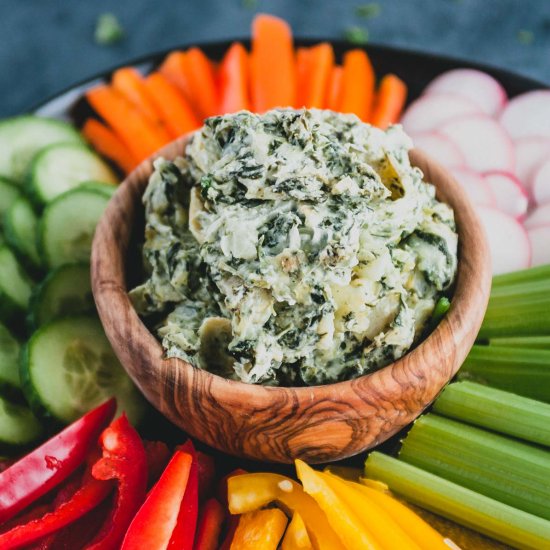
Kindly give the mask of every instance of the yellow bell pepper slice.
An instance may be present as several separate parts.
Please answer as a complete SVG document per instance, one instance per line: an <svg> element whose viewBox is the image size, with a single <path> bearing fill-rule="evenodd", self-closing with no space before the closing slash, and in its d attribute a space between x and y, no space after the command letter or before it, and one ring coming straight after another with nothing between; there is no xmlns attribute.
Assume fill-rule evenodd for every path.
<svg viewBox="0 0 550 550"><path fill-rule="evenodd" d="M298 513L294 513L291 521L288 527L281 545L281 550L313 550L313 547L304 523L301 517Z"/></svg>
<svg viewBox="0 0 550 550"><path fill-rule="evenodd" d="M285 531L288 521L286 515L279 509L274 508L272 509L260 510L244 514L239 518L239 522L230 546L230 550L277 550L280 541Z"/></svg>
<svg viewBox="0 0 550 550"><path fill-rule="evenodd" d="M351 507L338 496L321 473L314 470L301 460L295 461L298 476L302 483L304 490L314 498L325 513L330 525L339 536L347 549L352 550L384 550L378 542L360 519L356 512L362 510L355 507Z"/></svg>
<svg viewBox="0 0 550 550"><path fill-rule="evenodd" d="M277 503L290 515L298 512L306 527L314 550L345 550L345 547L331 527L324 512L310 495L305 493L302 487L295 481L285 476L268 473L252 473L233 476L228 479L228 501L229 509L232 514L241 514L259 509L273 502Z"/></svg>

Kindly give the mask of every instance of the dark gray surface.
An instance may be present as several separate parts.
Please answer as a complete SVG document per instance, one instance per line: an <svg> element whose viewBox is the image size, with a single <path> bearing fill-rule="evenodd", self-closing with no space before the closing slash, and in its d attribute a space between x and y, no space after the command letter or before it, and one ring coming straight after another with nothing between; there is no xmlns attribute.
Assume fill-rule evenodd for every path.
<svg viewBox="0 0 550 550"><path fill-rule="evenodd" d="M355 7L366 3L359 0L258 0L253 10L240 0L30 0L0 0L0 117L14 114L82 79L138 56L186 43L248 36L254 12L263 11L286 17L297 36L339 38L349 26L358 25L368 29L370 41L462 57L495 65L550 83L550 0L380 0L381 14L376 18L365 20L356 16ZM104 12L116 13L127 34L125 40L114 46L95 45L93 34L97 17ZM522 30L532 33L533 42L526 44L517 36Z"/></svg>

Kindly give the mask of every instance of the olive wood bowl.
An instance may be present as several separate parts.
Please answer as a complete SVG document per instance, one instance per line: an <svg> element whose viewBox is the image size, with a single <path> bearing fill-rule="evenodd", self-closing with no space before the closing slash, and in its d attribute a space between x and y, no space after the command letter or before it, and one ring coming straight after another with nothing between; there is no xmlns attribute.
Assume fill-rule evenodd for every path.
<svg viewBox="0 0 550 550"><path fill-rule="evenodd" d="M296 458L316 463L342 459L378 445L410 423L430 404L458 370L474 342L485 312L491 283L490 257L483 229L463 190L444 169L421 152L416 150L410 154L412 163L423 170L426 180L435 184L438 197L454 208L459 236L458 272L450 311L428 337L403 357L385 368L353 380L315 387L267 387L228 380L197 368L180 359L164 357L162 346L137 315L127 294L127 277L139 271L139 263L128 259L135 228L143 225L144 211L141 198L152 172L152 159L145 160L122 183L109 204L96 230L92 254L92 279L94 296L107 336L125 369L149 401L168 419L194 437L213 447L230 454L272 462L289 462ZM183 136L162 149L155 155L171 159L183 154L189 136Z"/></svg>

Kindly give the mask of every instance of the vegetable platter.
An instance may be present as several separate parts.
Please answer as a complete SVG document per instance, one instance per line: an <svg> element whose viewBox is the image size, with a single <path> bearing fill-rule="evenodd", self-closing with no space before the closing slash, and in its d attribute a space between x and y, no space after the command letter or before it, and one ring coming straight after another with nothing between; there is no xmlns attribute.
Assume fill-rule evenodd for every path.
<svg viewBox="0 0 550 550"><path fill-rule="evenodd" d="M550 93L543 84L502 71L457 60L373 45L363 49L343 42L321 43L293 39L287 24L270 16L261 16L254 22L252 42L204 44L152 55L92 78L42 103L30 113L0 123L0 212L2 219L0 258L0 453L0 548L21 548L282 549L550 548L550 433L550 254ZM488 233L495 276L489 306L479 337L457 378L415 424L372 453L318 470L298 460L294 469L239 460L195 444L148 407L112 352L95 312L89 277L89 252L95 226L121 177L162 145L200 126L204 116L247 108L262 111L282 103L343 110L382 127L400 120L419 146L445 165L470 194ZM437 304L440 319L453 303Z"/></svg>

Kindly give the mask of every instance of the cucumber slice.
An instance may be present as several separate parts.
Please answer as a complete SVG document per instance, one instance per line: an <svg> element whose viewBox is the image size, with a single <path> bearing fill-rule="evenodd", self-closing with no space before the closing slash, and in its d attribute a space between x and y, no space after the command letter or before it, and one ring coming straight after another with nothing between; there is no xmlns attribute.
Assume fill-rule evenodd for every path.
<svg viewBox="0 0 550 550"><path fill-rule="evenodd" d="M19 373L19 359L20 345L17 340L4 325L0 324L0 392L4 395L11 395L21 389Z"/></svg>
<svg viewBox="0 0 550 550"><path fill-rule="evenodd" d="M42 257L49 268L54 268L64 264L77 261L82 262L89 262L92 242L96 226L109 200L106 194L92 189L84 188L77 188L58 197L46 207L39 225L39 247Z"/></svg>
<svg viewBox="0 0 550 550"><path fill-rule="evenodd" d="M4 216L4 229L6 241L25 260L34 268L40 268L41 260L38 252L37 243L37 233L38 219L29 200L21 195L11 206L6 212Z"/></svg>
<svg viewBox="0 0 550 550"><path fill-rule="evenodd" d="M35 290L31 298L29 322L34 327L38 327L56 318L77 314L94 312L95 308L90 279L90 266L87 262L63 265L49 273L45 279Z"/></svg>
<svg viewBox="0 0 550 550"><path fill-rule="evenodd" d="M11 250L5 245L0 248L0 320L9 320L18 314L22 313L28 308L29 300L31 293L32 282Z"/></svg>
<svg viewBox="0 0 550 550"><path fill-rule="evenodd" d="M56 144L43 149L37 154L32 163L31 174L28 185L30 195L38 203L48 203L61 194L77 187L84 182L92 180L113 184L118 183L118 179L109 166L94 152L86 146L80 144L70 143L68 144Z"/></svg>
<svg viewBox="0 0 550 550"><path fill-rule="evenodd" d="M4 216L5 213L10 207L13 203L21 194L20 190L17 185L13 182L5 178L0 177L0 218Z"/></svg>
<svg viewBox="0 0 550 550"><path fill-rule="evenodd" d="M113 395L117 397L119 412L125 411L129 419L135 424L144 412L145 403L143 398L120 364L105 335L100 322L95 316L77 316L54 320L36 331L23 349L21 360L21 376L24 394L33 410L52 417L64 423L71 422Z"/></svg>
<svg viewBox="0 0 550 550"><path fill-rule="evenodd" d="M69 143L84 143L82 138L76 129L67 123L57 120L28 115L8 119L0 122L0 175L14 180L18 183L22 183L28 171L31 160L39 150L49 145L62 142Z"/></svg>
<svg viewBox="0 0 550 550"><path fill-rule="evenodd" d="M0 448L4 451L14 450L18 448L28 446L39 438L42 432L42 427L39 421L27 407L13 403L6 399L0 397Z"/></svg>
<svg viewBox="0 0 550 550"><path fill-rule="evenodd" d="M114 195L118 187L118 186L110 183L106 183L95 181L88 181L79 185L79 188L82 188L90 190L94 190L104 194L110 198Z"/></svg>

